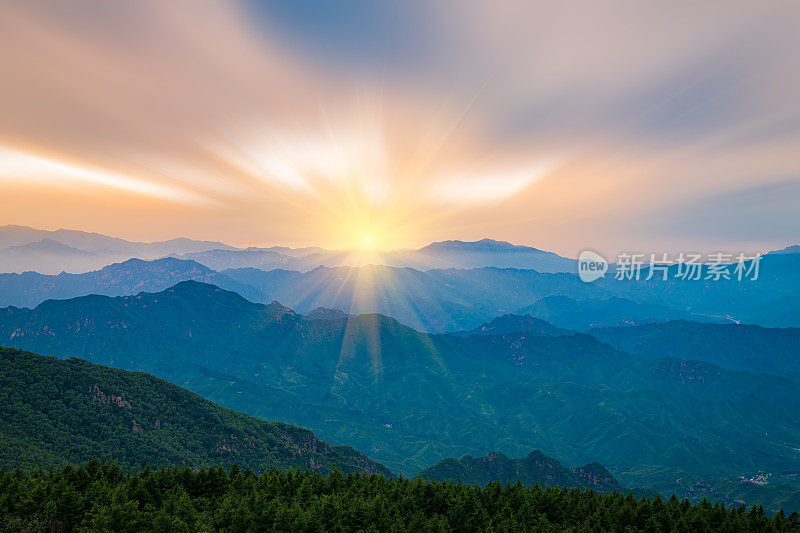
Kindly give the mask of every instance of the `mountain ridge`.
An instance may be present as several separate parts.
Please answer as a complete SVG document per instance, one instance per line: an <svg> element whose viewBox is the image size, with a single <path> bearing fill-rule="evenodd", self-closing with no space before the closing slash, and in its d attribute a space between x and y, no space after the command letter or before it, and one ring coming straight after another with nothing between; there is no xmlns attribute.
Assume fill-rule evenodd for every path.
<svg viewBox="0 0 800 533"><path fill-rule="evenodd" d="M48 299L65 299L90 294L113 296L133 295L139 292L153 292L167 288L181 281L191 279L208 282L237 292L250 299L263 299L260 291L247 285L239 283L196 262L171 258L165 258L148 261L134 258L118 263L114 263L97 270L79 274L62 273L57 275L49 275L32 272L0 274L0 307L10 305L31 308Z"/></svg>

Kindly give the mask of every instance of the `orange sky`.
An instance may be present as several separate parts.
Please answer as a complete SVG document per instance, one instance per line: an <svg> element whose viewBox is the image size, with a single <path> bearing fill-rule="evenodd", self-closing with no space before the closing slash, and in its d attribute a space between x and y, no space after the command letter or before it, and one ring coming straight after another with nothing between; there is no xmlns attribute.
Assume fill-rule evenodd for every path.
<svg viewBox="0 0 800 533"><path fill-rule="evenodd" d="M494 237L575 256L580 249L772 249L800 240L800 65L797 3L776 2L764 7L752 2L591 2L532 8L526 3L462 2L456 11L435 3L404 3L403 13L345 3L335 18L301 1L290 8L210 0L187 2L92 0L73 2L10 0L0 6L0 223L89 230L142 241L182 236L244 244L356 246L368 236L378 248L416 247L434 240Z"/></svg>

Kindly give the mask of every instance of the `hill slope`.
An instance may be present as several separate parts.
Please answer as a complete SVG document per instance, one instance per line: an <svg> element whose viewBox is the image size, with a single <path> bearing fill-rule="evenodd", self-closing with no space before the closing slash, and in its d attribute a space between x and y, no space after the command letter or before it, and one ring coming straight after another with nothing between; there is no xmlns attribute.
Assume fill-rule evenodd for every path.
<svg viewBox="0 0 800 533"><path fill-rule="evenodd" d="M61 360L11 349L0 349L0 468L44 468L49 465L84 462L93 457L115 462L128 469L165 466L230 466L235 463L253 470L299 468L326 472L336 469L390 475L389 470L348 447L331 447L315 438L310 431L295 426L261 420L223 408L188 391L151 375L108 368L77 359Z"/></svg>
<svg viewBox="0 0 800 533"><path fill-rule="evenodd" d="M598 460L623 483L668 492L686 490L674 480L690 474L699 480L736 479L759 471L790 472L800 468L798 411L800 391L792 381L762 374L727 371L705 362L635 357L615 350L587 335L544 337L517 334L462 336L423 334L380 314L308 320L277 304L254 304L233 293L203 283L185 282L160 293L114 298L95 296L43 303L34 310L9 308L0 310L0 342L45 354L84 357L94 362L154 373L223 405L262 418L307 426L329 442L353 445L398 472L412 475L441 459L496 450L513 457L538 449L574 465Z"/></svg>

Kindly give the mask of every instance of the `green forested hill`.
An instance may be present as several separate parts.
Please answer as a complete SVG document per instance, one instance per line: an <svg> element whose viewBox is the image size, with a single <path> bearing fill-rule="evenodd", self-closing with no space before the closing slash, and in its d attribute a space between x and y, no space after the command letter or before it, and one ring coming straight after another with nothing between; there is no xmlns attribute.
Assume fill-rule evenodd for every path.
<svg viewBox="0 0 800 533"><path fill-rule="evenodd" d="M660 358L669 357L705 361L730 370L744 370L772 374L800 381L800 328L764 328L756 325L699 323L683 320L676 320L661 324L649 324L630 327L608 327L589 330L588 334L620 350L650 358Z"/></svg>
<svg viewBox="0 0 800 533"><path fill-rule="evenodd" d="M448 481L485 485L493 481L505 484L518 482L529 485L590 488L601 492L622 491L623 487L619 483L602 465L592 463L570 470L555 459L546 456L537 450L522 458L510 458L500 453L494 452L484 457L465 456L459 459L450 458L445 459L422 471L419 476L425 479Z"/></svg>
<svg viewBox="0 0 800 533"><path fill-rule="evenodd" d="M260 475L234 468L229 473L220 468L196 471L185 469L148 470L134 474L125 474L119 467L92 462L77 469L69 466L57 471L32 473L0 471L0 528L6 531L152 531L175 532L226 530L231 531L543 531L732 531L800 531L797 512L787 516L782 511L769 518L761 508L730 507L704 502L693 506L688 501L636 498L618 493L604 494L576 489L543 488L491 483L484 487L360 474L343 475L337 471L325 476L318 473L269 471Z"/></svg>
<svg viewBox="0 0 800 533"><path fill-rule="evenodd" d="M536 448L568 464L602 463L625 486L650 488L665 494L693 495L693 484L751 477L760 471L781 474L800 471L800 389L789 379L749 372L733 372L705 362L636 357L614 349L587 335L544 337L522 334L467 336L422 334L380 314L308 320L277 304L259 305L211 285L187 281L160 293L114 298L95 296L43 303L35 309L0 308L0 343L49 355L81 357L100 364L153 373L227 407L268 420L278 420L307 427L325 441L353 446L397 472L412 476L445 457L479 456L493 450L518 458Z"/></svg>
<svg viewBox="0 0 800 533"><path fill-rule="evenodd" d="M0 349L0 467L32 469L67 463L79 463L94 457L117 463L126 469L184 465L190 467L237 464L255 470L296 468L326 471L338 469L344 472L359 471L389 475L389 470L348 447L331 447L315 438L310 431L291 425L260 420L219 406L175 385L147 374L129 372L96 365L77 359L61 360L11 349Z"/></svg>

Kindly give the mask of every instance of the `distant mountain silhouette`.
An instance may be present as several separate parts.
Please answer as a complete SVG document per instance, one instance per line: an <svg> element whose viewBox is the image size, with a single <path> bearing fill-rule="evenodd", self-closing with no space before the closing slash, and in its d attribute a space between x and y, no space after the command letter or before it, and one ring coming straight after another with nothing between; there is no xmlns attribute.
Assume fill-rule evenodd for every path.
<svg viewBox="0 0 800 533"><path fill-rule="evenodd" d="M56 274L63 271L78 273L100 268L111 263L122 261L130 258L153 259L176 253L181 254L216 249L234 249L222 243L209 241L197 241L184 238L148 243L127 241L120 238L73 230L40 230L24 226L0 225L0 272L15 272L34 271L45 274Z"/></svg>
<svg viewBox="0 0 800 533"><path fill-rule="evenodd" d="M478 241L468 242L454 240L435 242L409 254L408 265L416 268L465 268L488 267L531 269L541 272L577 272L577 262L573 259L564 258L554 253L544 251L531 247L511 244L505 241L499 241L487 238ZM407 266L398 263L398 266Z"/></svg>
<svg viewBox="0 0 800 533"><path fill-rule="evenodd" d="M491 266L534 269L543 272L576 272L576 261L534 248L485 238L476 242L448 241L433 243L418 250L377 251L368 255L345 250L327 250L317 247L290 248L285 246L238 248L214 241L199 241L181 238L149 243L128 241L120 238L73 230L40 230L23 226L0 226L0 272L13 272L34 271L46 274L56 274L62 271L77 273L98 269L111 263L123 261L130 258L155 259L167 256L196 261L215 270L253 267L266 270L279 268L306 272L320 266L336 267L343 266L358 267L373 263L397 267L410 267L421 270L437 268L467 268ZM11 247L27 245L44 240L57 242L88 255L72 252L65 248L61 254L53 247L46 256L14 251Z"/></svg>
<svg viewBox="0 0 800 533"><path fill-rule="evenodd" d="M7 254L62 254L67 255L90 256L95 255L90 252L72 247L57 241L50 239L41 239L43 240L32 242L27 244L21 245L10 246L2 251Z"/></svg>
<svg viewBox="0 0 800 533"><path fill-rule="evenodd" d="M576 261L534 248L490 239L484 239L476 242L450 241L435 242L417 250L402 250L380 251L367 255L338 250L331 251L318 248L308 248L294 249L282 247L260 248L249 248L245 250L209 251L182 255L178 257L195 260L217 270L251 267L267 270L278 268L306 272L321 266L330 267L358 267L374 264L400 268L408 267L420 270L451 268L500 267L534 269L541 272L576 272Z"/></svg>
<svg viewBox="0 0 800 533"><path fill-rule="evenodd" d="M550 253L530 247L518 245L514 245L505 241L499 241L487 238L476 241L469 241L451 240L435 242L421 248L417 251L423 252L427 252L443 250L451 250L488 251L511 251L541 253Z"/></svg>
<svg viewBox="0 0 800 533"><path fill-rule="evenodd" d="M62 299L91 294L98 294L112 296L131 295L142 291L153 292L165 289L185 280L193 280L211 283L236 292L250 299L258 300L262 297L260 291L241 283L237 282L198 263L171 258L166 258L150 261L133 259L110 265L99 270L80 274L72 274L62 273L56 276L28 272L21 274L0 274L0 306L11 305L29 307L33 307L48 299Z"/></svg>

